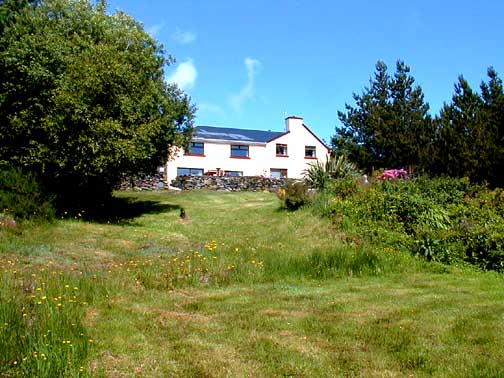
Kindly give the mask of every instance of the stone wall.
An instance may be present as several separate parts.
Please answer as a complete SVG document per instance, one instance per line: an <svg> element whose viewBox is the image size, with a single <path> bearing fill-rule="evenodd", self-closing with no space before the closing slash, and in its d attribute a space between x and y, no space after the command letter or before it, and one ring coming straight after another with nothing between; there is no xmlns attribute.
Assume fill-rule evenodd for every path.
<svg viewBox="0 0 504 378"><path fill-rule="evenodd" d="M282 187L288 179L280 179L255 176L230 177L212 176L179 176L174 180L172 181L171 185L182 190L205 189L227 191L275 191Z"/></svg>
<svg viewBox="0 0 504 378"><path fill-rule="evenodd" d="M179 176L171 182L171 186L182 190L205 189L227 191L268 191L272 192L276 191L284 185L287 181L293 179L280 179L255 176L229 177L215 176ZM130 190L139 191L164 190L168 189L168 185L163 180L163 174L149 176L142 178L131 178L125 177L122 182L119 189L125 191Z"/></svg>
<svg viewBox="0 0 504 378"><path fill-rule="evenodd" d="M125 177L122 181L119 189L124 191L131 190L141 191L148 190L148 191L155 190L159 190L168 189L168 187L163 180L163 173L158 174L141 178L135 177Z"/></svg>

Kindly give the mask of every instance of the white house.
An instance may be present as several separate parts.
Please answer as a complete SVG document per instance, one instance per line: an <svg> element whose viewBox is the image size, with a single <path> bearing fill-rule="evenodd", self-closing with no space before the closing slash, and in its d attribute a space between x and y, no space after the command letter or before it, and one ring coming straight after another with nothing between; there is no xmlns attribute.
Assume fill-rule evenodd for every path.
<svg viewBox="0 0 504 378"><path fill-rule="evenodd" d="M323 162L327 160L330 150L303 122L303 118L293 116L286 118L286 130L279 132L205 126L196 126L194 136L187 151L179 150L173 151L171 158L164 168L165 179L170 183L179 175L199 175L208 174L213 175L278 177L301 178L305 169L316 160Z"/></svg>

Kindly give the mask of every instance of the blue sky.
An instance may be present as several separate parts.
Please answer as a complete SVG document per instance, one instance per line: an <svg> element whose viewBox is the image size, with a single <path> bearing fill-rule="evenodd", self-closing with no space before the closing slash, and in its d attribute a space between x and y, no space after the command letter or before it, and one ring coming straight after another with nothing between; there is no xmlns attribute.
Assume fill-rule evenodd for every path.
<svg viewBox="0 0 504 378"><path fill-rule="evenodd" d="M449 102L453 93L453 85L462 73L475 90L486 77L487 68L492 65L504 79L504 21L504 0L375 1L356 0L348 1L227 0L169 1L109 0L109 11L122 10L144 24L145 29L177 59L176 64L166 68L166 80L178 82L198 108L195 124L282 131L284 115L299 115L317 135L328 142L339 122L336 111L344 109L345 103L353 104L352 92L360 93L369 82L378 60L384 60L392 73L396 60L401 58L409 66L417 84L421 86L434 114L438 112L444 102Z"/></svg>

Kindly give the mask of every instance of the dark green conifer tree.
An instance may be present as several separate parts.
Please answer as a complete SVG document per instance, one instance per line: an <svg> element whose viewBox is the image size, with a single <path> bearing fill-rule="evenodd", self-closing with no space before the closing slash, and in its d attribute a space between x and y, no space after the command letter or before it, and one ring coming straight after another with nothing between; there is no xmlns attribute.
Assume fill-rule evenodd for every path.
<svg viewBox="0 0 504 378"><path fill-rule="evenodd" d="M376 65L376 71L374 77L370 82L370 86L365 88L361 95L354 93L355 107L345 104L346 112L338 112L338 116L344 127L336 127L336 135L331 139L336 154L342 153L348 155L349 159L365 170L370 171L377 168L392 168L396 167L413 168L419 166L427 166L426 161L431 154L430 149L434 133L429 113L429 105L424 102L424 96L422 90L419 86L414 86L414 79L410 74L410 68L401 61L397 61L395 74L391 77L387 72L387 67L384 62L379 61Z"/></svg>

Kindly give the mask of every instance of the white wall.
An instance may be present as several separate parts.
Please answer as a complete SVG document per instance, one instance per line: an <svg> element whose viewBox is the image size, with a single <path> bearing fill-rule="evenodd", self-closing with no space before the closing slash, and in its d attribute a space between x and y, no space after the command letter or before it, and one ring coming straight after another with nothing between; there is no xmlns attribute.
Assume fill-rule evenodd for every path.
<svg viewBox="0 0 504 378"><path fill-rule="evenodd" d="M320 142L308 129L304 124L302 118L292 117L286 118L286 129L290 132L268 143L266 150L266 156L268 156L268 160L263 162L268 166L268 173L270 168L287 169L289 178L299 178L303 177L303 171L309 167L309 163L313 163L317 160L324 162L328 159L328 151L325 145ZM287 157L276 157L276 144L287 144ZM316 159L311 159L305 158L305 146L316 146Z"/></svg>
<svg viewBox="0 0 504 378"><path fill-rule="evenodd" d="M303 170L307 168L309 163L316 160L305 158L305 146L316 146L316 158L324 163L328 156L328 149L304 126L302 118L290 117L286 119L286 129L290 132L266 144L249 144L249 159L231 158L230 144L240 144L236 142L228 142L204 141L204 156L193 156L183 155L183 151L178 151L174 158L168 162L165 168L169 183L177 176L177 167L188 168L199 168L205 171L220 169L224 171L242 171L244 176L270 176L270 168L281 169L287 169L289 178L302 178ZM288 157L276 157L276 143L287 144Z"/></svg>
<svg viewBox="0 0 504 378"><path fill-rule="evenodd" d="M265 144L261 145L249 145L249 159L241 158L231 158L231 147L231 142L204 142L204 156L196 156L184 155L183 151L179 150L173 160L167 163L168 183L177 176L177 168L199 168L204 170L204 172L212 170L215 171L218 167L223 171L242 171L244 176L257 176L265 174L258 162L263 159L265 148ZM234 142L232 144L238 144L240 143Z"/></svg>

